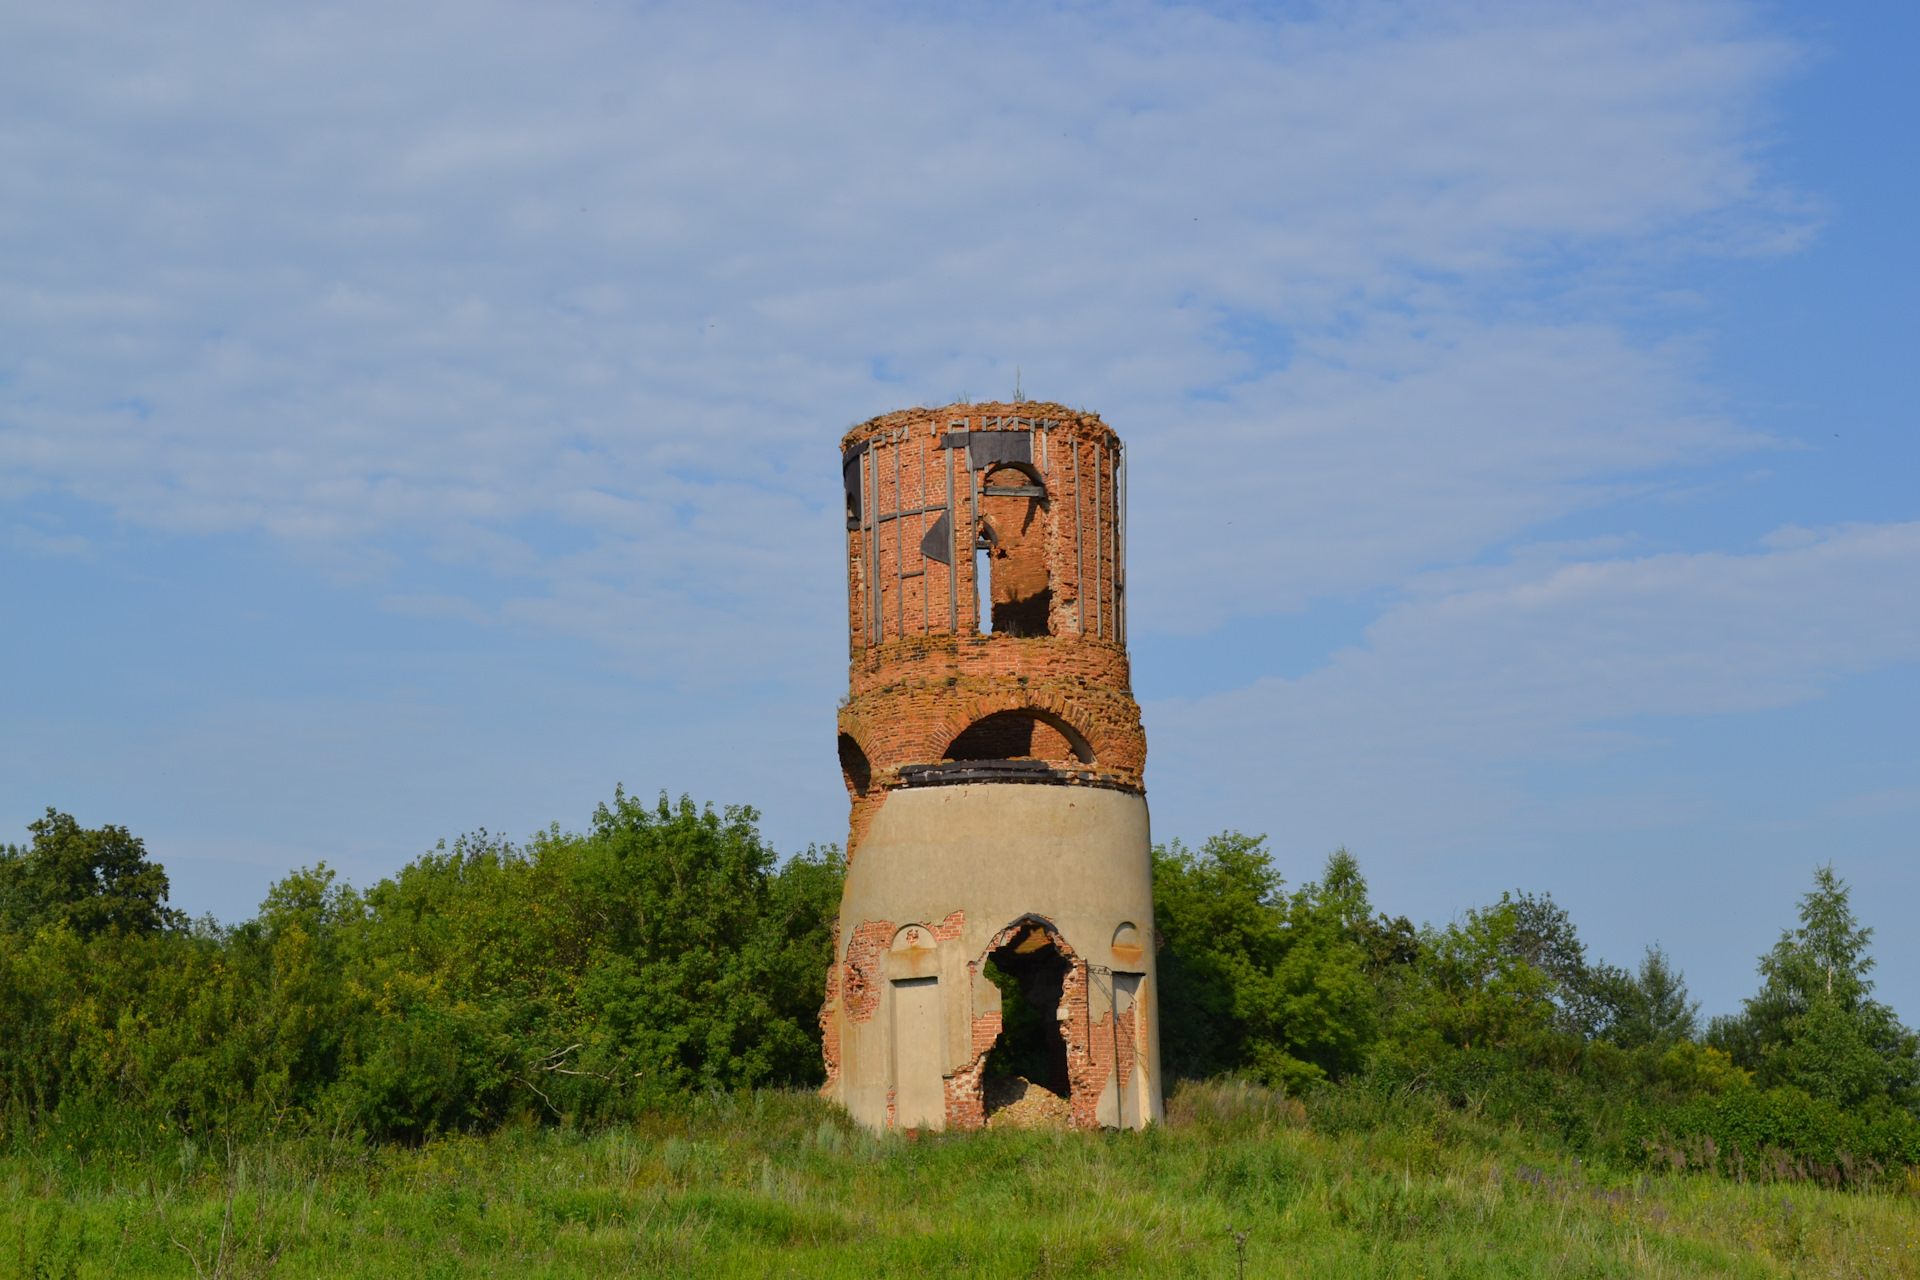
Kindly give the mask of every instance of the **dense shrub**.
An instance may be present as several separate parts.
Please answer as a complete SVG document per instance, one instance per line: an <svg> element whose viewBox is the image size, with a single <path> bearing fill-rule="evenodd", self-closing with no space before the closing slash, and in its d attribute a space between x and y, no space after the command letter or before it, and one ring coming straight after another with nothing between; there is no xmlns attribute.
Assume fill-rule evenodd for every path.
<svg viewBox="0 0 1920 1280"><path fill-rule="evenodd" d="M1842 882L1823 868L1801 906L1801 922L1759 964L1764 987L1738 1018L1717 1020L1702 1042L1684 981L1658 949L1649 949L1636 972L1590 961L1569 916L1546 895L1510 894L1443 926L1421 928L1373 913L1358 868L1344 850L1331 857L1320 880L1287 894L1260 838L1226 832L1192 852L1177 842L1155 849L1156 911L1166 946L1160 955L1164 1064L1172 1074L1199 1077L1229 1073L1306 1095L1318 1125L1379 1125L1409 1106L1550 1135L1574 1151L1619 1164L1713 1168L1740 1176L1813 1177L1846 1184L1871 1180L1884 1168L1920 1164L1920 1120L1915 1111L1916 1041L1886 1007L1870 1000L1868 931L1857 926Z"/></svg>
<svg viewBox="0 0 1920 1280"><path fill-rule="evenodd" d="M837 850L809 851L778 866L747 808L701 809L686 799L647 806L619 792L582 836L551 829L520 847L481 833L430 853L361 895L320 865L275 883L256 919L229 929L164 915L165 874L116 828L81 834L69 818L36 825L33 848L8 850L0 885L33 887L7 896L13 927L0 931L0 1107L15 1126L92 1108L146 1115L186 1129L322 1124L396 1138L494 1126L516 1115L585 1121L617 1115L695 1090L816 1082L821 1072L816 1017L841 882ZM50 874L42 826L63 842L54 853L105 847L119 859L112 877Z"/></svg>
<svg viewBox="0 0 1920 1280"><path fill-rule="evenodd" d="M590 1124L678 1106L713 1091L819 1082L817 1018L843 876L837 848L778 861L759 835L753 810L634 800L618 790L581 835L553 828L518 846L482 832L440 847L361 893L320 865L276 882L254 919L232 927L189 922L167 907L167 876L124 828L89 830L50 810L27 847L0 849L0 1117L17 1137L138 1149L162 1133L309 1131L411 1141L511 1122ZM1634 972L1590 960L1569 916L1546 895L1512 894L1439 927L1376 913L1356 860L1337 850L1315 880L1288 891L1260 838L1228 831L1191 850L1176 841L1153 850L1164 1069L1171 1078L1232 1078L1215 1099L1263 1098L1320 1128L1496 1142L1511 1129L1611 1164L1858 1184L1920 1162L1920 1042L1871 996L1869 934L1852 916L1844 883L1824 868L1801 906L1801 920L1760 963L1761 989L1739 1014L1699 1031L1683 977L1654 949ZM1039 1018L1022 1000L1009 999L1011 1014Z"/></svg>

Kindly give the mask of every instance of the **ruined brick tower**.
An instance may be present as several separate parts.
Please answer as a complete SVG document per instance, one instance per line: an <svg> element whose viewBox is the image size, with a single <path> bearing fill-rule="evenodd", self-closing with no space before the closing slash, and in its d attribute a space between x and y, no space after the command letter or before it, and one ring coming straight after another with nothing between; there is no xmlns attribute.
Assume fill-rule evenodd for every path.
<svg viewBox="0 0 1920 1280"><path fill-rule="evenodd" d="M1120 439L1097 417L1050 403L954 405L886 414L856 427L843 438L851 656L849 695L839 715L839 755L851 802L848 873L822 1019L829 1095L873 1128L970 1128L987 1121L989 1061L1065 1098L1075 1127L1140 1127L1161 1115L1144 732L1130 688L1126 640L1125 473Z"/></svg>

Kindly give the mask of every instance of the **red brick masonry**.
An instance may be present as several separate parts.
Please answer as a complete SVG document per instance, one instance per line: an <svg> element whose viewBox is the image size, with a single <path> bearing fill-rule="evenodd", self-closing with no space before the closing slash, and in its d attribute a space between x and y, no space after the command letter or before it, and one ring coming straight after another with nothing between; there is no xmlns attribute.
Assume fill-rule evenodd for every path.
<svg viewBox="0 0 1920 1280"><path fill-rule="evenodd" d="M841 442L848 497L849 694L839 713L840 754L851 807L847 856L850 866L887 796L909 782L901 770L955 760L1025 760L1023 778L1142 792L1146 747L1126 652L1124 465L1119 437L1096 416L1052 403L999 403L910 410L879 416L850 430ZM1118 1064L1123 1089L1132 1076L1138 1007L1116 1029L1109 1014L1089 1021L1089 983L1101 980L1053 929L1050 941L1068 962L1061 1004L1075 1127L1096 1127L1100 1094ZM867 1023L877 1013L896 921L845 921L845 952L829 973L821 1018L830 1091L842 1073L841 1027ZM998 1003L971 1013L972 1060L946 1079L948 1127L976 1128L985 1122L981 1087L986 1058L1002 1028ZM992 611L983 635L976 583L976 554L990 561ZM968 963L970 1001L985 957L1027 924L1013 925ZM957 912L933 930L943 942L962 936ZM999 720L956 742L987 717L1012 715L1013 732Z"/></svg>
<svg viewBox="0 0 1920 1280"><path fill-rule="evenodd" d="M852 806L847 856L852 859L886 795L901 784L901 766L938 764L968 726L1000 711L1030 714L1055 741L1077 739L1092 760L1071 763L1108 785L1140 791L1146 748L1125 648L1124 553L1118 437L1096 417L1051 403L961 405L899 412L865 422L842 439L861 507L847 534L850 641L849 698L839 714L839 731L855 750L864 775L845 773ZM979 633L973 550L978 530L991 527L996 556L1027 557L1029 565L995 559L994 599L1046 601L1046 634ZM1030 439L1031 472L968 467L969 449L943 445L955 433L1013 431ZM924 553L923 542L945 511L953 516L952 567ZM1015 487L1044 488L1045 496L989 493Z"/></svg>

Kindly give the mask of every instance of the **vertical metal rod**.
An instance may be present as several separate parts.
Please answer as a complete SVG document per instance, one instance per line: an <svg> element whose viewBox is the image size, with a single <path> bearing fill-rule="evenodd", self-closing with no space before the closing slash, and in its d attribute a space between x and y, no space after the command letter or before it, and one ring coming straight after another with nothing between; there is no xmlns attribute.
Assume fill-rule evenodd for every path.
<svg viewBox="0 0 1920 1280"><path fill-rule="evenodd" d="M1085 636L1085 584L1082 529L1084 524L1080 464L1080 442L1077 431L1071 441L1073 456L1073 478L1075 505L1074 512L1074 526L1076 565L1076 590L1077 634Z"/></svg>
<svg viewBox="0 0 1920 1280"><path fill-rule="evenodd" d="M860 606L860 585L854 576L854 568L860 564L860 558L854 551L851 536L847 541L847 650L855 649L851 623L854 618L854 610ZM844 456L841 460L841 484L845 484L847 476L847 460ZM866 514L866 507L862 507L862 514Z"/></svg>
<svg viewBox="0 0 1920 1280"><path fill-rule="evenodd" d="M881 476L879 460L880 440L876 437L870 450L872 478L875 506L870 540L872 545L872 589L870 603L872 611L872 630L875 645L884 643L884 594L881 576L881 533L879 514L879 487Z"/></svg>
<svg viewBox="0 0 1920 1280"><path fill-rule="evenodd" d="M871 450L870 443L860 456L860 481L863 493L863 512L860 533L860 556L862 564L861 632L866 646L871 648L873 607L872 596L874 573L871 530L874 517L874 498L870 476Z"/></svg>
<svg viewBox="0 0 1920 1280"><path fill-rule="evenodd" d="M924 544L928 527L927 503L926 499L927 479L926 474L928 453L926 440L922 440L919 462L916 506L921 507L919 544ZM922 637L930 632L929 610L928 569L923 557L920 584L920 592L922 599Z"/></svg>
<svg viewBox="0 0 1920 1280"><path fill-rule="evenodd" d="M1106 524L1100 523L1100 468L1106 464L1106 440L1095 437L1092 443L1092 632L1099 639L1106 639Z"/></svg>
<svg viewBox="0 0 1920 1280"><path fill-rule="evenodd" d="M968 566L971 585L970 596L974 618L975 634L987 634L980 614L977 545L979 538L979 486L969 444L966 453L966 461L970 506L969 535L966 541Z"/></svg>
<svg viewBox="0 0 1920 1280"><path fill-rule="evenodd" d="M1103 528L1107 554L1106 599L1107 607L1105 637L1110 640L1115 639L1115 618L1117 610L1117 566L1115 562L1115 530L1117 523L1117 504L1115 500L1115 454L1110 444L1102 448L1105 455L1107 510Z"/></svg>
<svg viewBox="0 0 1920 1280"><path fill-rule="evenodd" d="M862 454L860 460L861 484L866 497L860 534L863 571L861 607L863 612L862 634L868 647L872 646L872 580L873 576L871 527L873 518L873 498L870 480L870 441L869 446Z"/></svg>
<svg viewBox="0 0 1920 1280"><path fill-rule="evenodd" d="M949 634L958 636L957 608L958 524L954 507L954 471L952 449L944 449L946 481L946 512L949 530L948 566L949 594Z"/></svg>
<svg viewBox="0 0 1920 1280"><path fill-rule="evenodd" d="M873 633L876 610L875 596L877 592L878 567L877 560L877 475L874 471L874 460L878 449L870 440L867 458L867 467L872 485L874 506L870 515L865 537L869 568L868 577L868 594L865 602L867 615L866 626L870 645L876 643Z"/></svg>
<svg viewBox="0 0 1920 1280"><path fill-rule="evenodd" d="M880 645L886 644L884 606L885 602L884 579L880 578L877 584L876 599L876 617L875 626L877 641ZM876 570L884 567L884 524L877 514L874 534ZM878 452L875 454L875 477L876 493L883 493L879 486L884 483L884 474ZM876 449L884 448L887 442L883 436L876 438Z"/></svg>
<svg viewBox="0 0 1920 1280"><path fill-rule="evenodd" d="M1126 565L1127 485L1128 468L1123 450L1117 450L1116 457L1117 492L1116 557L1116 605L1117 641L1124 646L1127 640L1127 620L1125 586Z"/></svg>
<svg viewBox="0 0 1920 1280"><path fill-rule="evenodd" d="M861 563L852 550L852 540L850 536L847 540L847 649L855 649L852 640L852 620L855 611L860 605L860 587L852 575L852 570ZM844 479L847 472L840 472ZM845 466L845 462L841 462L841 466Z"/></svg>
<svg viewBox="0 0 1920 1280"><path fill-rule="evenodd" d="M1112 445L1106 445L1105 450L1107 490L1107 518L1104 527L1107 551L1106 638L1115 640L1115 632L1118 598L1118 573L1116 551L1117 519L1116 483L1117 475L1117 454Z"/></svg>
<svg viewBox="0 0 1920 1280"><path fill-rule="evenodd" d="M894 523L896 534L896 598L897 638L905 638L904 605L904 516L899 514L905 510L902 476L901 447L905 440L897 442L892 451L895 463L895 514Z"/></svg>

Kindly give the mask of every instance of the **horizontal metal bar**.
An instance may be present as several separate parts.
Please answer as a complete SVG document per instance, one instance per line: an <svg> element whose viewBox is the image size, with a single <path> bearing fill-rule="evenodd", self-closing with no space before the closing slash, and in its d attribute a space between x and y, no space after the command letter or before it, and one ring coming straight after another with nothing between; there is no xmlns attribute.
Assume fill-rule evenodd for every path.
<svg viewBox="0 0 1920 1280"><path fill-rule="evenodd" d="M903 510L875 515L876 523L898 518L947 511L945 504Z"/></svg>
<svg viewBox="0 0 1920 1280"><path fill-rule="evenodd" d="M983 486L983 496L1046 497L1045 487L1035 485L1017 486L990 486Z"/></svg>

